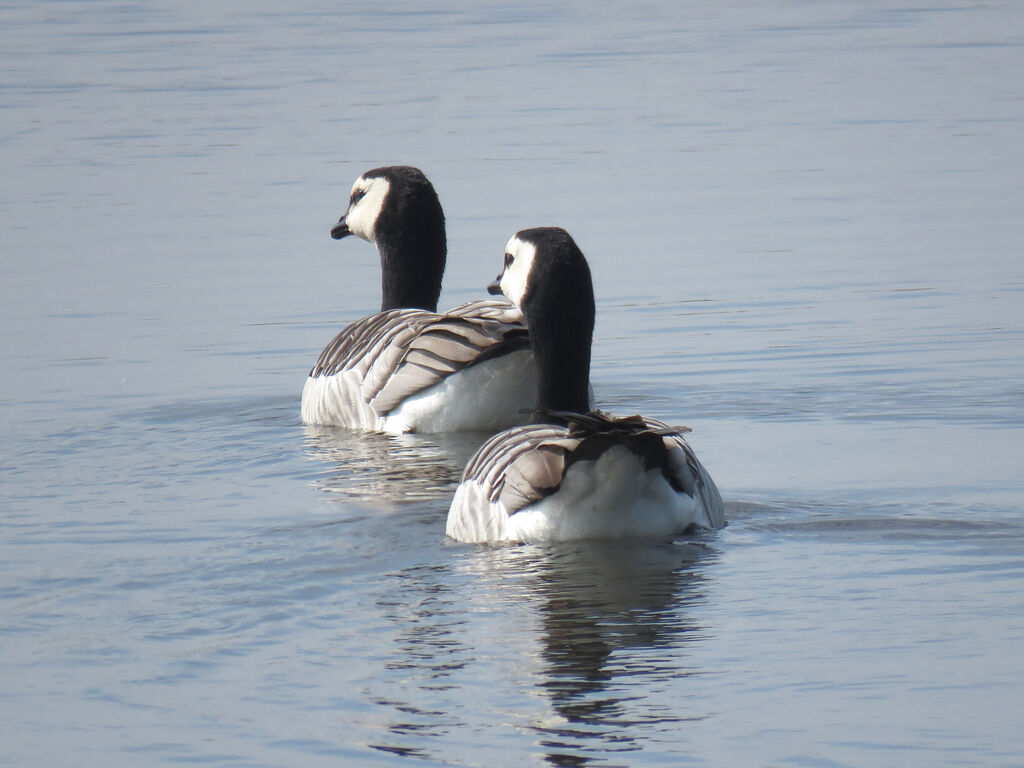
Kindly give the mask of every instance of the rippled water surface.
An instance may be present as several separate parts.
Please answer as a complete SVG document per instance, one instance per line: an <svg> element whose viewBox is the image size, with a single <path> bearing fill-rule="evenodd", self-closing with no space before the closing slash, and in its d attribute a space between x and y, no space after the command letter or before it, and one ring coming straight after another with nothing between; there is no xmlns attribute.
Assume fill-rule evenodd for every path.
<svg viewBox="0 0 1024 768"><path fill-rule="evenodd" d="M0 765L27 766L202 764L221 766L451 765L1024 766L1021 703L1024 699L1024 148L1024 12L1015 3L894 5L880 2L557 4L114 3L101 1L0 3L0 254ZM692 443L722 488L730 526L696 541L493 548L456 545L443 536L448 501L463 465L482 435L370 437L299 424L298 399L308 366L341 324L373 310L379 300L379 267L369 244L327 236L359 172L393 162L420 165L439 188L450 228L444 307L481 295L515 229L557 223L571 230L591 262L599 304L592 375L597 400L615 413L640 412L693 427Z"/></svg>

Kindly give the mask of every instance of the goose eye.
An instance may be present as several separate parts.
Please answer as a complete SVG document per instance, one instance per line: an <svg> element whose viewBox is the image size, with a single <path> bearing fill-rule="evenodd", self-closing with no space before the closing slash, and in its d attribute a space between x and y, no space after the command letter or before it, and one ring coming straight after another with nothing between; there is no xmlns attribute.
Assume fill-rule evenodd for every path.
<svg viewBox="0 0 1024 768"><path fill-rule="evenodd" d="M514 260L514 256L510 253L506 253L504 259L504 265L506 269L512 264Z"/></svg>
<svg viewBox="0 0 1024 768"><path fill-rule="evenodd" d="M351 194L350 201L350 205L354 205L365 196L367 190L363 189L358 189Z"/></svg>

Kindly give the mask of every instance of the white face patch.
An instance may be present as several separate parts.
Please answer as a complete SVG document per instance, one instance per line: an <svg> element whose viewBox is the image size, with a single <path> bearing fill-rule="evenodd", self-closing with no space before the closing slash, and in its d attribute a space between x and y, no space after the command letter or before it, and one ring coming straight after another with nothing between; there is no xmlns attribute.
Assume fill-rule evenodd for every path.
<svg viewBox="0 0 1024 768"><path fill-rule="evenodd" d="M528 280L536 253L536 247L531 243L520 240L516 235L510 239L505 251L505 267L500 280L500 286L503 294L520 309L527 289Z"/></svg>
<svg viewBox="0 0 1024 768"><path fill-rule="evenodd" d="M345 214L345 223L352 234L373 243L375 235L374 229L388 193L390 185L389 181L383 177L365 178L361 176L353 185L349 200L356 198L354 202L350 202L349 208Z"/></svg>

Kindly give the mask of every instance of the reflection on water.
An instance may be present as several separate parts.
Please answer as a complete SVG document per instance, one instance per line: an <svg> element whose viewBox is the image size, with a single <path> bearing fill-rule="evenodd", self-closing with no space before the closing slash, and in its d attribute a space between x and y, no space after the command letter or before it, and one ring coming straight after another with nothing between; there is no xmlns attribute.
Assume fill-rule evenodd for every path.
<svg viewBox="0 0 1024 768"><path fill-rule="evenodd" d="M564 722L536 726L549 762L555 765L579 765L580 751L591 752L598 743L606 753L640 749L630 730L661 729L681 722L680 709L667 709L654 697L637 707L637 685L657 689L659 681L690 675L677 654L699 629L685 614L685 603L700 597L692 565L706 552L699 544L652 547L608 544L555 553L538 569L544 644L544 678L538 682Z"/></svg>
<svg viewBox="0 0 1024 768"><path fill-rule="evenodd" d="M329 467L327 474L318 477L316 485L325 492L338 495L341 500L361 500L387 504L415 501L433 501L450 500L468 458L487 436L476 433L459 433L424 436L368 434L332 427L304 425L307 456Z"/></svg>
<svg viewBox="0 0 1024 768"><path fill-rule="evenodd" d="M687 718L679 701L664 700L656 693L670 680L675 688L689 674L682 650L690 641L702 638L700 627L687 615L687 606L701 599L702 569L713 562L713 552L697 540L671 543L629 542L589 542L546 547L482 548L474 553L467 568L480 580L482 590L496 600L526 600L538 619L541 663L530 682L547 697L556 716L531 721L529 728L537 733L549 764L580 765L588 752L612 753L639 749L636 733L674 729Z"/></svg>
<svg viewBox="0 0 1024 768"><path fill-rule="evenodd" d="M471 662L471 649L464 639L467 620L447 582L448 568L435 566L413 566L396 573L389 579L386 595L378 598L376 606L386 621L397 628L391 647L384 649L382 672L398 684L372 687L371 702L386 713L382 728L387 737L369 745L375 749L402 755L429 756L426 749L410 745L425 738L444 736L450 729L464 724L457 714L460 705L453 699L447 707L425 708L421 704L425 699L444 702L448 691L458 691L457 675Z"/></svg>
<svg viewBox="0 0 1024 768"><path fill-rule="evenodd" d="M498 748L506 739L528 739L552 765L581 765L595 755L639 751L649 739L676 732L682 723L701 717L685 709L685 678L694 673L686 664L686 647L708 635L690 615L690 607L703 600L704 570L715 562L716 554L698 539L675 542L596 543L546 546L451 548L460 555L445 565L417 564L386 575L376 592L374 611L383 626L366 628L368 635L388 638L368 654L377 664L361 683L374 710L364 718L375 736L369 743L375 750L430 759L457 759L461 747L475 752L479 738Z"/></svg>

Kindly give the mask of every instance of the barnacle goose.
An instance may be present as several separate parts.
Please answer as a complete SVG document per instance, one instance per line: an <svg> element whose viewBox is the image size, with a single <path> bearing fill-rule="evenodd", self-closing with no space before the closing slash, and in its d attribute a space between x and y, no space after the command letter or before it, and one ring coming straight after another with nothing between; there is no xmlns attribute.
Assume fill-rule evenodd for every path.
<svg viewBox="0 0 1024 768"><path fill-rule="evenodd" d="M418 168L393 165L364 172L352 186L347 211L330 232L334 240L354 235L377 245L382 267L382 312L359 320L346 327L325 347L308 376L302 393L301 418L307 424L342 426L367 431L392 433L479 430L493 431L524 422L536 396L535 362L520 311L503 299L473 301L440 315L436 311L447 254L444 214L432 184Z"/></svg>
<svg viewBox="0 0 1024 768"><path fill-rule="evenodd" d="M520 231L512 237L506 249L504 270L488 291L504 293L524 314L538 366L538 397L532 423L504 431L488 439L469 460L448 512L446 533L461 542L542 542L577 539L669 536L697 528L718 529L724 525L722 500L715 484L682 435L690 430L638 416L617 418L589 409L587 393L595 303L589 268L582 253L565 229L544 227Z"/></svg>

